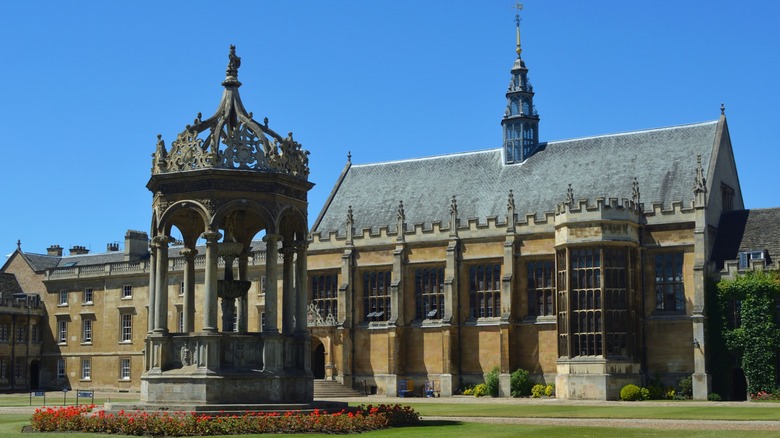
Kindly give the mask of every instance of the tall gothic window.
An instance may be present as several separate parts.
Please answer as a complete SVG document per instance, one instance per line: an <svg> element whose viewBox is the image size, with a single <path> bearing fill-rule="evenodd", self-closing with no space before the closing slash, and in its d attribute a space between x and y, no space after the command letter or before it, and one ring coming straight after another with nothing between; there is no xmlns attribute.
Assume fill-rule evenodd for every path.
<svg viewBox="0 0 780 438"><path fill-rule="evenodd" d="M683 278L683 252L657 254L655 257L655 279L656 301L656 310L666 312L680 312L684 311L685 305L685 300Z"/></svg>
<svg viewBox="0 0 780 438"><path fill-rule="evenodd" d="M554 316L555 285L554 280L555 276L554 271L555 269L553 260L544 260L540 261L534 261L527 263L528 295L528 314L534 316Z"/></svg>
<svg viewBox="0 0 780 438"><path fill-rule="evenodd" d="M441 319L443 315L444 297L444 268L440 267L436 268L421 268L415 270L415 291L416 319Z"/></svg>
<svg viewBox="0 0 780 438"><path fill-rule="evenodd" d="M311 300L320 316L325 319L331 314L334 318L338 317L338 273L331 273L325 274L312 275L310 278L311 292Z"/></svg>
<svg viewBox="0 0 780 438"><path fill-rule="evenodd" d="M469 268L469 285L470 307L470 315L472 318L495 317L500 317L500 288L501 264L486 264L484 265L474 265Z"/></svg>
<svg viewBox="0 0 780 438"><path fill-rule="evenodd" d="M364 313L366 321L386 321L390 318L391 308L390 295L391 275L391 271L368 271L363 273L363 291Z"/></svg>
<svg viewBox="0 0 780 438"><path fill-rule="evenodd" d="M603 248L570 248L567 261L564 250L558 252L559 342L559 354L563 357L587 356L624 357L631 355L630 335L634 334L630 326L629 316L632 288L634 250L612 246ZM568 278L568 284L560 284L561 277Z"/></svg>

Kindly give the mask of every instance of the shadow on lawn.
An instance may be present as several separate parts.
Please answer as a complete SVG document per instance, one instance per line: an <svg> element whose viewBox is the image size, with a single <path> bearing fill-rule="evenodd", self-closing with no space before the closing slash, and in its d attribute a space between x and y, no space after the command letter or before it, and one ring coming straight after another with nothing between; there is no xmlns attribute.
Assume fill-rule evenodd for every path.
<svg viewBox="0 0 780 438"><path fill-rule="evenodd" d="M414 426L421 427L434 426L438 427L445 426L459 426L465 424L461 421L443 420L420 420L422 421Z"/></svg>

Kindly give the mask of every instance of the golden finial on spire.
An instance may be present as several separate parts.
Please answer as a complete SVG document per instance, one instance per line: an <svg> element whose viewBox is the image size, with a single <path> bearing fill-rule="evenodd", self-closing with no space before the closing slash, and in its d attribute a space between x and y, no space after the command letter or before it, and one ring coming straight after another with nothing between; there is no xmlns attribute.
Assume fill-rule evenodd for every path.
<svg viewBox="0 0 780 438"><path fill-rule="evenodd" d="M516 4L512 7L517 10L515 15L516 31L516 51L518 55L518 58L520 58L522 50L521 45L520 22L519 11L523 9L523 4L516 0Z"/></svg>

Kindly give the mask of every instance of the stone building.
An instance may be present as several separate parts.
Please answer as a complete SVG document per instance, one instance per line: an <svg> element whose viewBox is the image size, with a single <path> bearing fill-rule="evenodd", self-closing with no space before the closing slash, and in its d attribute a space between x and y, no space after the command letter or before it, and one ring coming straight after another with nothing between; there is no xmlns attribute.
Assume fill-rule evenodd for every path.
<svg viewBox="0 0 780 438"><path fill-rule="evenodd" d="M496 149L374 164L346 164L332 192L309 231L307 256L300 227L309 221L295 212L288 228L278 226L281 210L257 206L271 198L259 198L238 186L185 174L178 190L156 190L171 182L165 171L179 153L158 144L150 187L155 195L152 233L128 231L123 245L109 244L106 252L95 254L77 246L66 256L58 245L42 255L15 251L1 272L14 274L24 292L40 292L46 310L38 381L43 387L102 388L138 391L161 356L173 367L189 367L189 348L181 348L180 335L202 332L241 336L274 328L298 344L277 360L301 362L317 378L388 395L419 391L426 385L448 397L467 385L481 382L485 373L498 366L501 395L509 395L509 374L520 367L529 370L536 381L555 384L558 398L614 399L622 385L658 378L668 384L688 375L693 378L694 398L705 399L713 381L708 368L706 282L739 269L777 265L780 236L760 230L778 228L778 209L745 211L724 109L714 121L561 141L540 142L540 118L520 45L518 24L517 57L512 66L502 125L504 143ZM214 281L245 281L246 293L236 300L222 294L222 318L216 318ZM218 196L231 202L211 206L196 192L211 183L220 185ZM185 242L170 242L170 226L180 228ZM293 210L304 208L305 197L292 197ZM159 357L152 350L155 344L170 351ZM214 126L198 116L193 127ZM256 124L252 133L267 132L265 124ZM312 337L305 339L304 319ZM220 250L207 245L229 243ZM206 149L199 156L208 164ZM300 297L307 292L304 310Z"/></svg>

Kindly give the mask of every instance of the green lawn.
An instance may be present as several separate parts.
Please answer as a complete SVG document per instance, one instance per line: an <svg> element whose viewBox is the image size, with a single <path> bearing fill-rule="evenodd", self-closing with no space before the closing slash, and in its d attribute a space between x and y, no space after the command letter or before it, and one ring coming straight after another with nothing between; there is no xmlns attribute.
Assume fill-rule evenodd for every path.
<svg viewBox="0 0 780 438"><path fill-rule="evenodd" d="M581 405L571 406L501 404L476 404L416 403L407 403L424 416L509 417L523 417L527 418L546 417L577 418L619 418L672 419L735 420L780 420L780 405L776 408L749 404L745 406L731 406L714 404L706 406L693 406L682 403L671 406L654 406L625 404L620 406L585 406Z"/></svg>
<svg viewBox="0 0 780 438"><path fill-rule="evenodd" d="M453 421L426 421L422 426L391 429L360 434L361 437L370 438L419 436L434 438L472 437L477 436L503 437L542 436L546 438L570 438L574 435L578 438L599 437L655 437L686 436L686 438L707 437L720 438L732 438L737 433L741 438L764 437L780 437L780 432L752 431L655 430L620 428L573 427L464 423ZM29 433L21 433L21 427L29 423L29 416L16 414L0 415L0 435L4 438L31 438ZM45 433L42 438L74 438L74 433ZM332 437L333 435L296 434L283 437L296 438ZM243 435L244 438L260 437L263 435Z"/></svg>

